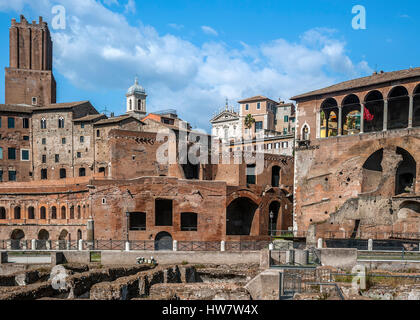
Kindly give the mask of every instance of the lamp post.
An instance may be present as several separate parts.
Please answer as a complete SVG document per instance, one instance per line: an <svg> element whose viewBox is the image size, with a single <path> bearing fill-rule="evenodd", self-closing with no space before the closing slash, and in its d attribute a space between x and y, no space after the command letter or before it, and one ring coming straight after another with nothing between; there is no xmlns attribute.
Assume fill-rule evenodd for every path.
<svg viewBox="0 0 420 320"><path fill-rule="evenodd" d="M272 242L272 229L273 225L272 227L272 222L274 215L274 214L271 210L269 214L270 220L270 242Z"/></svg>
<svg viewBox="0 0 420 320"><path fill-rule="evenodd" d="M127 225L126 230L126 240L128 243L129 239L129 217L130 213L128 212L126 212L126 227Z"/></svg>

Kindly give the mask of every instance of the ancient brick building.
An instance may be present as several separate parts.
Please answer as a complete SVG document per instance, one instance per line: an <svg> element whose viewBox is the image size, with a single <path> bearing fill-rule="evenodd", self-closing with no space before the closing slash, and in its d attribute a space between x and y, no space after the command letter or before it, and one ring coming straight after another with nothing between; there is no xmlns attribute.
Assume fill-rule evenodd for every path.
<svg viewBox="0 0 420 320"><path fill-rule="evenodd" d="M217 154L212 148L212 138L202 133L193 133L189 125L171 112L146 116L146 92L137 81L126 91L127 107L125 114L111 117L99 113L90 101L55 103L55 84L52 72L52 45L47 24L43 22L28 24L23 16L18 24L14 19L10 28L11 56L10 68L6 69L6 104L0 106L0 239L29 240L90 240L160 240L164 239L208 241L251 239L269 239L269 230L287 230L292 223L293 157L252 152L246 155L239 153ZM193 149L198 140L208 153L203 152L202 163L194 163L187 154ZM242 159L256 158L258 165ZM166 162L159 161L167 156L170 161ZM273 212L270 226L269 212ZM162 131L168 136L162 140Z"/></svg>
<svg viewBox="0 0 420 320"><path fill-rule="evenodd" d="M330 87L300 95L292 98L297 101L297 138L295 158L294 227L298 234L304 234L309 231L310 236L324 237L349 238L361 237L366 238L417 237L420 230L420 194L419 190L420 176L420 143L420 68L390 72L375 73L371 76L340 83Z"/></svg>

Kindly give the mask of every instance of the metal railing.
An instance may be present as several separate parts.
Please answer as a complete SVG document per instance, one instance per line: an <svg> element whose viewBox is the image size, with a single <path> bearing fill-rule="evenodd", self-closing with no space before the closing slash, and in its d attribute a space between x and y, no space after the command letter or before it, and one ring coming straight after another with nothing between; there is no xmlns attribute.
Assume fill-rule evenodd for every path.
<svg viewBox="0 0 420 320"><path fill-rule="evenodd" d="M178 246L177 250L180 251L220 251L221 249L221 243L219 242L208 242L188 241L180 241L179 243L178 241Z"/></svg>

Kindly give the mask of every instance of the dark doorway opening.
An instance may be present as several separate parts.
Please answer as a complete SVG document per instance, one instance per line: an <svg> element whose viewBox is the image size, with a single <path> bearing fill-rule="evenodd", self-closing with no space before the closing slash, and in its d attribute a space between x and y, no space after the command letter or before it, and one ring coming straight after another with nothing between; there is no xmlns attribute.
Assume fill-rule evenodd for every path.
<svg viewBox="0 0 420 320"><path fill-rule="evenodd" d="M272 186L275 187L279 187L280 179L280 167L278 166L273 166L272 169Z"/></svg>
<svg viewBox="0 0 420 320"><path fill-rule="evenodd" d="M248 198L241 197L236 199L230 203L227 209L226 228L226 235L250 235L251 231L252 224L254 217L256 209L257 211L258 205Z"/></svg>
<svg viewBox="0 0 420 320"><path fill-rule="evenodd" d="M280 207L280 203L276 201L275 201L271 203L269 207L269 228L268 233L269 235L273 235L277 234L274 232L279 228L277 228L279 213ZM270 216L272 213L272 219Z"/></svg>

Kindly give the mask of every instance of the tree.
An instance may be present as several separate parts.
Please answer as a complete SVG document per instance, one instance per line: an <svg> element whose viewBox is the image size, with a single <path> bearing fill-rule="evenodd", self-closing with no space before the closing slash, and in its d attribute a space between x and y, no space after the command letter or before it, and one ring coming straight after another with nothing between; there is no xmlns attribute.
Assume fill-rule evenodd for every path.
<svg viewBox="0 0 420 320"><path fill-rule="evenodd" d="M251 114L248 114L245 119L245 126L249 129L253 127L251 126L255 123L255 119L252 116Z"/></svg>

